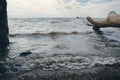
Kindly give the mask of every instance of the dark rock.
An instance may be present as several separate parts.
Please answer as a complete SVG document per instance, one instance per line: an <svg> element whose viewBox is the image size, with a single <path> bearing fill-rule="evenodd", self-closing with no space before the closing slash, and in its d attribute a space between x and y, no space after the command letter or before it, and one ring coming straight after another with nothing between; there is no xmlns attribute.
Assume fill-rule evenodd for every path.
<svg viewBox="0 0 120 80"><path fill-rule="evenodd" d="M18 63L6 62L0 62L0 74L2 75L8 73L14 73L18 72L19 68L19 67L22 65Z"/></svg>
<svg viewBox="0 0 120 80"><path fill-rule="evenodd" d="M6 0L0 0L0 54L4 54L4 51L6 51L6 49L9 44L8 34L9 34L8 22L7 17L7 4ZM2 57L1 55L0 57Z"/></svg>
<svg viewBox="0 0 120 80"><path fill-rule="evenodd" d="M94 67L89 69L77 70L58 70L54 71L42 70L37 69L35 70L36 69L29 71L23 72L23 73L21 72L15 75L8 79L5 80L120 80L120 70L119 68L115 68L113 67L114 65L112 66L108 66L110 67L105 66L99 67Z"/></svg>
<svg viewBox="0 0 120 80"><path fill-rule="evenodd" d="M7 68L5 66L4 62L0 62L0 74L5 74L3 73L7 72Z"/></svg>
<svg viewBox="0 0 120 80"><path fill-rule="evenodd" d="M32 52L28 50L28 51L20 53L20 56L23 57L27 56L28 55L32 54Z"/></svg>
<svg viewBox="0 0 120 80"><path fill-rule="evenodd" d="M21 65L22 64L11 62L6 62L5 65L7 67L7 71L11 73L18 72L19 68Z"/></svg>
<svg viewBox="0 0 120 80"><path fill-rule="evenodd" d="M113 64L104 66L94 67L86 69L78 70L80 69L76 70L54 70L56 71L50 70L41 70L38 68L30 70L22 71L19 72L11 75L11 74L0 75L0 80L120 80L120 68L119 68L120 63L117 63ZM0 64L3 65L3 64L4 63ZM116 67L117 65L118 67Z"/></svg>
<svg viewBox="0 0 120 80"><path fill-rule="evenodd" d="M7 14L7 4L6 0L0 0L0 35L4 36L8 36L9 32L7 31L9 30L8 27Z"/></svg>

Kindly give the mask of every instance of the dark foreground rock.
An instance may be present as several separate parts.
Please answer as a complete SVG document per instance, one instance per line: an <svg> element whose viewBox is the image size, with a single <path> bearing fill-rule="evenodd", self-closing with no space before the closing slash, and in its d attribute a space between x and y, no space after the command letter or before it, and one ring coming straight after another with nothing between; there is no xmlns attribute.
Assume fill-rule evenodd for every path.
<svg viewBox="0 0 120 80"><path fill-rule="evenodd" d="M6 0L0 0L0 60L4 59L4 58L6 55L6 49L9 44L8 34L9 34L8 24L7 15L7 4Z"/></svg>
<svg viewBox="0 0 120 80"><path fill-rule="evenodd" d="M0 0L0 36L8 36L9 32L8 26L7 15L7 4L6 0Z"/></svg>
<svg viewBox="0 0 120 80"><path fill-rule="evenodd" d="M0 77L0 80L120 80L120 65L118 64L112 64L114 65L110 65L98 67L94 67L89 69L77 70L66 70L50 71L46 71L37 69L35 70L25 71L12 75L4 75Z"/></svg>
<svg viewBox="0 0 120 80"><path fill-rule="evenodd" d="M8 62L6 62L0 61L0 75L6 74L9 73L7 74L11 73L9 74L13 73L17 73L19 71L19 67L22 65L18 63ZM0 80L1 80L1 79L0 78Z"/></svg>

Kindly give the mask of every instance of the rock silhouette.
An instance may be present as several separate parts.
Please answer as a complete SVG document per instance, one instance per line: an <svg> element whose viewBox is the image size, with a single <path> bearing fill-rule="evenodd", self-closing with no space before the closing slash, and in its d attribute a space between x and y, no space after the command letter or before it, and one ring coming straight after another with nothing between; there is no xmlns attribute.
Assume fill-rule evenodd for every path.
<svg viewBox="0 0 120 80"><path fill-rule="evenodd" d="M5 50L6 52L6 48L9 44L8 34L9 34L8 22L7 17L7 4L6 0L0 0L0 56L1 58L4 53Z"/></svg>

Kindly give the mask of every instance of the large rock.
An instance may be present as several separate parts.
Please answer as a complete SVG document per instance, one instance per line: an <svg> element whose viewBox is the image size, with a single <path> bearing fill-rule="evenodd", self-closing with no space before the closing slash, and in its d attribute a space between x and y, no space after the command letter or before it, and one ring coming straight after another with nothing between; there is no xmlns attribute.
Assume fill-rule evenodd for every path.
<svg viewBox="0 0 120 80"><path fill-rule="evenodd" d="M7 4L6 0L0 0L0 36L8 36L9 31L8 33L8 27L7 14Z"/></svg>
<svg viewBox="0 0 120 80"><path fill-rule="evenodd" d="M9 32L8 26L7 15L7 4L6 0L0 0L0 54L5 52L2 52L5 50L3 49L7 49L6 48L9 44L9 40L7 36L8 36Z"/></svg>

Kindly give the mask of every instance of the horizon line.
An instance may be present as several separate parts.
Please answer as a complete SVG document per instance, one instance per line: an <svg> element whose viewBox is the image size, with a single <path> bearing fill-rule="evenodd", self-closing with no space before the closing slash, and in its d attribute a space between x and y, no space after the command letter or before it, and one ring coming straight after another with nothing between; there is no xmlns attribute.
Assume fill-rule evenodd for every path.
<svg viewBox="0 0 120 80"><path fill-rule="evenodd" d="M73 17L63 17L65 16L61 17L56 17L58 16L54 17L9 17L8 15L8 18L75 18ZM77 17L81 17L79 16L74 16Z"/></svg>

